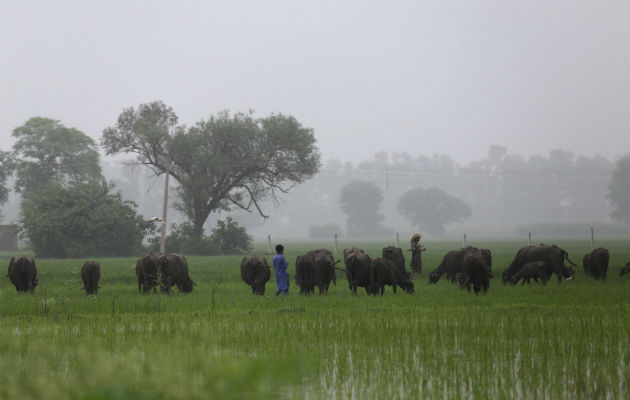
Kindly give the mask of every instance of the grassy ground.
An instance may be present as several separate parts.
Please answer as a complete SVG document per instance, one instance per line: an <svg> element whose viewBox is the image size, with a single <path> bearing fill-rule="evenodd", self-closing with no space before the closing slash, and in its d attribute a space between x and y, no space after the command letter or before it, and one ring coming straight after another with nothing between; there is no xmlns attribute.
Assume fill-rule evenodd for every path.
<svg viewBox="0 0 630 400"><path fill-rule="evenodd" d="M600 243L612 251L608 280L604 284L584 277L580 258L590 250L590 242L557 242L578 266L575 281L557 283L555 276L547 286L505 286L495 277L486 296L474 296L443 280L436 285L427 285L428 272L437 266L446 251L460 247L460 243L426 243L423 274L414 278L417 293L393 295L389 287L384 297L351 296L342 276L326 296L299 297L293 281L289 297L271 298L276 284L268 282L266 297L255 297L239 277L240 257L188 257L191 277L199 284L191 295L138 295L135 274L135 259L101 259L101 290L98 296L84 296L79 271L84 260L36 260L41 284L32 296L17 293L6 278L0 279L0 399L58 398L81 399L331 398L623 398L630 396L630 279L617 276L629 255L626 241ZM492 249L495 275L500 276L522 243L490 241L473 245ZM292 277L295 256L313 248L332 247L327 243L284 243ZM376 257L386 242L340 243L339 248L359 245Z"/></svg>

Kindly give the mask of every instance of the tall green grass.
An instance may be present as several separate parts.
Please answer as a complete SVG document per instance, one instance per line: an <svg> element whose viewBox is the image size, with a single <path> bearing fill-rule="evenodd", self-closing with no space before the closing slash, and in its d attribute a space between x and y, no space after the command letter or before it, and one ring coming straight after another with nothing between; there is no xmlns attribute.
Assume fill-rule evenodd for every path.
<svg viewBox="0 0 630 400"><path fill-rule="evenodd" d="M41 284L32 295L18 294L6 278L0 280L0 399L81 399L335 398L627 398L630 392L630 280L617 275L629 257L625 242L606 243L612 254L607 282L596 282L583 276L581 256L590 250L589 242L557 242L578 265L576 280L557 283L555 277L546 285L507 286L500 283L500 272L508 265L521 243L497 241L473 244L492 249L495 275L487 295L474 296L443 279L435 285L427 285L427 273L438 265L445 251L458 248L460 243L427 243L423 274L415 277L416 295L394 294L388 289L384 297L351 296L342 274L327 296L300 297L292 281L290 297L271 298L275 287L272 276L265 297L255 297L239 277L240 257L188 257L191 277L199 284L190 295L138 294L135 276L135 259L102 259L100 295L87 297L81 290L80 268L84 260L37 260ZM332 245L324 243L285 243L292 277L295 256L308 250ZM367 242L358 244L375 257L387 243ZM341 249L358 243L340 243ZM255 252L262 254L267 246L262 246Z"/></svg>

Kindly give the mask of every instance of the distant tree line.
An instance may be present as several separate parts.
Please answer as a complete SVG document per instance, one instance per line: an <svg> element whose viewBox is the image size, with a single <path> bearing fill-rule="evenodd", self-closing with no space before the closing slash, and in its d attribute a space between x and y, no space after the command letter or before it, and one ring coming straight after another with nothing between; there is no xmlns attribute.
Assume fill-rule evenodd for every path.
<svg viewBox="0 0 630 400"><path fill-rule="evenodd" d="M288 226L308 227L313 221L310 215L317 215L318 224L328 224L346 221L345 234L364 236L389 234L391 230L412 229L440 234L448 224L465 221L471 225L486 226L512 226L534 222L559 223L604 221L627 221L630 217L630 155L611 161L597 154L591 157L577 156L561 149L528 158L508 153L507 148L500 146L491 146L487 155L466 165L461 165L445 155L411 157L408 153L378 153L371 159L355 164L330 159L315 177L289 195L282 215L289 221ZM429 219L437 217L430 199L409 199L407 192L432 192L439 188L444 195L461 201L458 207L451 209L447 216L453 216L437 225ZM364 194L356 190L355 200L360 206L348 207L349 200L345 194L357 182L362 182ZM361 221L371 223L371 229L356 226L356 215L367 207L371 209ZM305 207L311 210L307 216L302 211ZM447 203L437 203L443 208Z"/></svg>

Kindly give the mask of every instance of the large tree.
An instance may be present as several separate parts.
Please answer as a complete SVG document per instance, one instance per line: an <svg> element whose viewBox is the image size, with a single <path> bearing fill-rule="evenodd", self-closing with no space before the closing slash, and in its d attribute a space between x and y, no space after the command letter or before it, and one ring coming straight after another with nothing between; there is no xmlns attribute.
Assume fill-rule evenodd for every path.
<svg viewBox="0 0 630 400"><path fill-rule="evenodd" d="M445 231L444 225L451 222L460 222L472 215L470 208L460 199L450 195L440 188L434 187L425 188L417 187L406 192L400 197L397 208L399 212L408 218L414 226L417 226L420 231L425 231L437 235L442 235Z"/></svg>
<svg viewBox="0 0 630 400"><path fill-rule="evenodd" d="M154 224L137 215L135 203L122 200L120 194L110 194L111 188L102 178L83 182L75 181L65 185L58 182L53 182L37 193L39 194L23 204L20 219L22 236L28 239L37 257L72 257L105 256L115 257L136 255L140 250L143 238L154 229Z"/></svg>
<svg viewBox="0 0 630 400"><path fill-rule="evenodd" d="M101 171L99 163L99 156L94 140L75 128L67 128L58 121L48 118L34 117L26 121L24 125L15 128L12 134L17 140L13 147L16 175L15 190L26 200L32 197L53 181L67 182L76 181L82 181L101 177Z"/></svg>
<svg viewBox="0 0 630 400"><path fill-rule="evenodd" d="M185 213L193 225L195 235L200 237L203 233L203 225L211 213L235 208L258 212L261 216L266 217L262 205L263 201L270 198L277 202L277 194L287 192L295 185L309 178L319 170L320 158L312 129L303 127L295 118L279 114L257 119L250 113L236 113L222 112L189 128L177 125L178 117L172 109L161 102L154 102L123 110L115 126L107 128L103 131L102 144L108 154L131 153L136 155L135 163L150 167L157 175L165 173L170 162L169 173L178 183L178 195L177 208Z"/></svg>
<svg viewBox="0 0 630 400"><path fill-rule="evenodd" d="M615 170L613 171L612 178L608 186L609 190L607 197L610 202L613 206L613 210L610 214L613 220L625 222L630 222L630 154L628 154L618 160Z"/></svg>
<svg viewBox="0 0 630 400"><path fill-rule="evenodd" d="M384 219L384 215L379 211L384 198L383 192L378 185L371 182L361 181L351 181L342 187L340 197L341 210L347 215L347 232L348 236L361 237L372 237L381 236L391 232L381 224Z"/></svg>

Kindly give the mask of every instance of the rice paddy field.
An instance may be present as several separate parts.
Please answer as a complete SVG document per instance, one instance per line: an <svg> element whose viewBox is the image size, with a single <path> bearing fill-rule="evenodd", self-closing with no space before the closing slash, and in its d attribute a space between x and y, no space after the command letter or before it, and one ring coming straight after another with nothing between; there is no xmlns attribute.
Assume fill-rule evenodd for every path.
<svg viewBox="0 0 630 400"><path fill-rule="evenodd" d="M210 257L188 257L191 278L199 284L191 294L138 294L134 259L97 259L101 264L101 290L97 296L86 296L81 289L80 268L84 260L36 259L40 284L33 294L18 294L3 272L0 282L0 399L206 399L210 398L405 399L409 398L500 399L630 399L630 276L619 277L619 271L630 256L628 241L602 240L597 245L609 248L611 256L607 282L597 282L585 276L581 264L582 256L591 250L589 242L554 240L578 266L575 281L557 282L555 275L547 285L507 286L499 278L523 243L495 240L471 244L492 250L494 275L487 295L473 295L442 279L435 285L427 284L428 274L447 251L460 248L461 242L427 242L422 275L414 275L416 294L393 293L388 286L384 297L367 296L364 291L352 297L342 272L327 296L299 296L292 278L291 295L274 298L275 284L273 273L264 297L254 296L240 277L240 256ZM293 279L295 257L313 248L331 248L331 243L285 242L285 253ZM344 247L362 247L373 257L380 256L380 250L390 242L354 242L339 244L339 258ZM253 253L263 254L267 249L264 244ZM3 254L5 268L11 255Z"/></svg>

